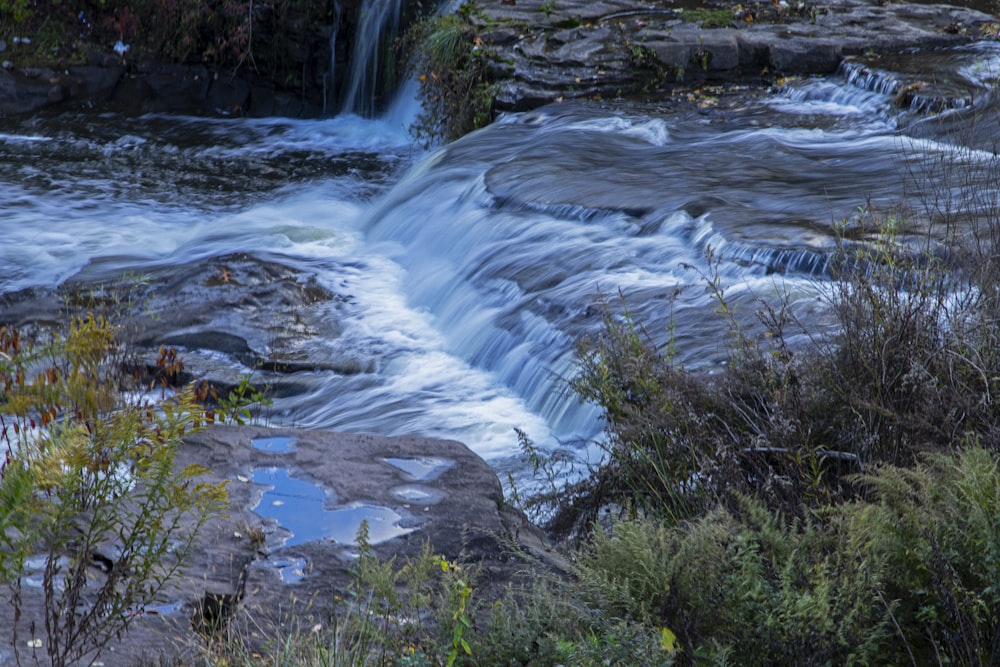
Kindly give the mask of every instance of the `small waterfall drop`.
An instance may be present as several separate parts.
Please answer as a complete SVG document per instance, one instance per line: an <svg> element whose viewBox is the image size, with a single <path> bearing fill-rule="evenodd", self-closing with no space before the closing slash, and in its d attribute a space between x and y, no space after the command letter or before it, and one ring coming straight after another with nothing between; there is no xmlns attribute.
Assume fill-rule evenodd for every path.
<svg viewBox="0 0 1000 667"><path fill-rule="evenodd" d="M341 24L342 11L340 3L336 1L333 3L334 9L334 20L329 41L330 56L329 83L329 94L325 95L324 100L324 113L327 111L325 107L327 99L332 99L336 104L337 86L337 80L336 76L337 70L336 64L337 60L337 36L340 30Z"/></svg>
<svg viewBox="0 0 1000 667"><path fill-rule="evenodd" d="M366 117L374 117L395 87L396 73L393 51L395 41L399 34L403 0L363 0L358 13L353 47L342 111Z"/></svg>

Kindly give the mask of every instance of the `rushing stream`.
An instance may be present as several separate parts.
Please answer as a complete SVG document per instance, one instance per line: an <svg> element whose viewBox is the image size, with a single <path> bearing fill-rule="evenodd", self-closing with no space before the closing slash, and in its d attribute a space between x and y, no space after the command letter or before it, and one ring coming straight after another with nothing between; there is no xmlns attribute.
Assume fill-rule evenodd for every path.
<svg viewBox="0 0 1000 667"><path fill-rule="evenodd" d="M314 381L307 392L276 400L272 421L305 427L442 436L463 440L502 469L516 450L515 426L544 446L577 446L600 433L599 414L567 392L565 380L573 374L573 341L600 324L599 291L613 299L620 290L636 314L662 342L672 329L677 352L686 363L708 367L724 361L726 328L706 287L706 277L717 275L741 318L753 322L754 299L787 299L806 322L822 316L821 287L839 224L854 220L861 206L889 207L902 201L971 216L966 203L997 197L993 155L932 140L909 115L892 106L891 91L853 86L845 76L795 82L776 92L751 92L663 109L636 106L558 105L506 118L445 148L425 153L407 135L405 111L372 121L349 115L323 120L219 120L171 116L47 115L0 125L0 292L57 284L93 261L126 271L243 251L268 254L352 295L352 309L341 326L341 340L373 358L373 372ZM995 48L982 48L987 69L998 61Z"/></svg>

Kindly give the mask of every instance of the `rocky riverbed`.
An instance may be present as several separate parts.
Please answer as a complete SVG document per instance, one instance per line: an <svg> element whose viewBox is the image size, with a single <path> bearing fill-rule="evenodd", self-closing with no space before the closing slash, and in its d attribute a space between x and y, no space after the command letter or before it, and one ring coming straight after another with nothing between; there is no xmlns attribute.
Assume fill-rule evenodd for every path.
<svg viewBox="0 0 1000 667"><path fill-rule="evenodd" d="M564 99L656 97L668 94L676 85L703 82L772 82L780 76L831 73L846 58L912 53L996 37L997 17L979 10L942 4L912 4L857 0L754 2L737 5L699 0L677 2L622 0L485 0L470 14L477 27L477 47L490 51L491 77L497 85L496 110L523 110ZM339 63L340 77L349 64L344 38L332 54L332 31L347 29L343 26L321 26L296 38L302 41L302 70L317 71L295 91L284 89L259 72L220 68L205 64L160 64L150 60L131 62L114 53L92 48L85 63L65 66L18 66L9 61L0 72L0 114L27 114L46 107L114 109L134 113L162 111L225 116L240 115L314 116L338 111L337 96L322 63Z"/></svg>

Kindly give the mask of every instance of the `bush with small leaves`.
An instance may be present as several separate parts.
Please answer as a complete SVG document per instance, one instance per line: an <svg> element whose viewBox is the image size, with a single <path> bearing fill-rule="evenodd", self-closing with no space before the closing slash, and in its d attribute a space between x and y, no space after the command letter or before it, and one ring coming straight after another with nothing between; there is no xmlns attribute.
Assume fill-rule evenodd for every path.
<svg viewBox="0 0 1000 667"><path fill-rule="evenodd" d="M198 481L205 470L197 465L178 469L174 460L182 437L205 424L204 409L187 389L154 401L136 387L131 369L137 368L110 322L94 315L72 321L67 334L44 344L33 344L11 328L0 328L0 438L6 454L0 473L0 580L10 585L16 618L21 616L27 560L42 561L44 649L53 667L95 659L111 639L121 635L147 606L156 602L169 582L181 572L202 524L227 504L224 486ZM22 650L17 623L12 630L15 650ZM102 574L94 576L94 564L101 564Z"/></svg>

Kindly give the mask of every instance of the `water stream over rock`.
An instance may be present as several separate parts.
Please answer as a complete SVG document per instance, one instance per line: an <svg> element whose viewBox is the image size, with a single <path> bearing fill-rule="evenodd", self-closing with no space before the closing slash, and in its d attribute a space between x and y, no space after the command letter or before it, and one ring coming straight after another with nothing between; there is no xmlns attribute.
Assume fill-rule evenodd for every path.
<svg viewBox="0 0 1000 667"><path fill-rule="evenodd" d="M0 316L29 289L50 288L83 270L92 282L129 270L138 274L199 265L201 285L226 290L224 259L240 252L312 277L331 304L308 315L328 322L296 346L296 364L257 369L255 378L278 388L270 420L286 425L391 434L411 433L462 440L504 471L517 451L516 426L545 447L582 447L602 429L596 408L578 403L565 384L573 374L573 341L600 325L599 292L614 298L619 291L656 338L664 345L672 331L681 360L707 369L726 361L726 329L704 279L717 274L740 318L752 324L756 299L787 299L804 322L821 323L830 251L863 206L890 207L905 201L914 214L911 232L932 231L944 216L968 225L997 194L992 145L998 135L992 93L998 56L994 43L946 54L968 74L969 103L931 109L897 102L901 84L871 83L879 74L868 65L847 65L835 76L786 82L780 90L735 92L657 105L563 104L511 116L430 154L413 144L398 113L377 120L346 116L326 120L244 119L65 114L4 122L0 134L0 181L5 194L0 211ZM298 327L297 314L266 303L232 309L258 309L278 330ZM266 338L247 343L255 360L281 356L280 343ZM209 356L249 372L254 364L216 349ZM163 332L198 347L189 329ZM974 141L955 142L961 128L976 128ZM328 361L339 355L359 360L351 369Z"/></svg>

